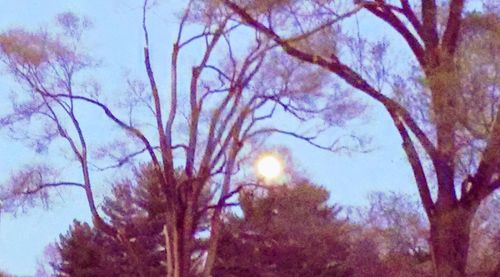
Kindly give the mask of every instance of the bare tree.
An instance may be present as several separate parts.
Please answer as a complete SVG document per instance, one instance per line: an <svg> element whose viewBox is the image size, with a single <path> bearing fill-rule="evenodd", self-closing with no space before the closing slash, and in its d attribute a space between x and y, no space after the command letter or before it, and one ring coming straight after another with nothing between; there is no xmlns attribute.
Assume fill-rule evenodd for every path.
<svg viewBox="0 0 500 277"><path fill-rule="evenodd" d="M361 209L361 218L360 223L367 237L374 239L378 248L378 252L383 259L385 265L391 273L392 276L426 276L431 274L431 261L428 242L427 240L429 232L427 223L419 203L407 195L393 192L388 193L378 192L374 192L369 195L370 206L365 210Z"/></svg>
<svg viewBox="0 0 500 277"><path fill-rule="evenodd" d="M298 59L328 70L354 88L365 94L384 107L402 139L403 147L413 172L423 206L430 222L430 241L436 276L464 276L466 267L471 221L481 201L500 187L499 171L500 161L500 119L498 80L498 33L499 20L496 14L485 15L472 33L463 28L467 23L468 18L477 19L482 16L464 17L464 0L443 1L423 0L413 4L406 0L394 1L354 1L355 3L331 1L309 1L298 3L294 1L236 1L223 0L224 5L240 15L243 22L278 43L285 52ZM378 69L355 65L356 59L350 58L341 52L331 51L328 56L324 54L325 44L320 48L304 47L295 40L306 34L336 23L337 27L352 30L356 23L346 20L354 12L362 12L363 17L375 22L381 22L402 39L415 60L415 67L424 81L414 96L410 90L398 91L410 98L423 101L400 102L388 86L377 87L370 76L377 76ZM476 44L489 53L488 61L482 61L467 44ZM437 197L432 197L430 182L436 179ZM489 79L488 85L475 81L474 76ZM426 173L424 160L430 160L432 170ZM418 104L423 114L416 114L413 105ZM333 48L343 46L340 38L336 44L328 45ZM472 68L467 63L476 63Z"/></svg>
<svg viewBox="0 0 500 277"><path fill-rule="evenodd" d="M89 153L103 148L98 145L90 145L87 137L89 130L84 128L82 111L100 112L121 130L125 141L132 141L135 148L116 155L106 151L100 153L117 162L101 169L114 169L131 162L137 157L148 162L161 185L167 207L164 229L167 276L184 277L199 269L191 265L194 248L194 238L201 216L209 212L212 218L211 235L204 274L209 277L217 248L221 212L229 198L240 191L234 187L231 180L241 165L242 154L251 150L244 148L250 141L275 132L290 135L317 146L315 137L273 127L265 122L277 112L289 112L300 122L332 107L333 102L320 106L303 95L312 94L320 98L326 71L305 69L298 60L291 62L274 50L276 42L258 34L244 47L235 45L232 33L242 25L235 21L232 14L213 7L198 9L204 2L190 1L180 18L178 33L172 46L170 65L170 89L163 93L157 83L157 77L153 69L153 61L147 22L150 5L146 0L142 7L142 25L144 33L144 67L149 87L131 81L127 83L132 91L153 115L153 123L146 127L137 123L129 105L125 116L103 100L105 95L95 83L83 82L85 74L93 68L94 64L89 57L80 52L78 47L82 42L82 31L89 23L69 13L58 18L67 36L57 36L44 32L31 32L19 29L9 31L0 35L1 58L10 74L26 91L21 100L13 101L13 111L0 120L2 127L12 130L12 134L21 134L20 123L36 122L35 127L24 129L36 132L26 134L26 139L42 149L56 139L64 142L77 162L82 182L61 181L59 171L46 164L28 165L12 176L10 183L2 192L3 209L49 202L51 188L72 186L84 189L95 227L109 235L125 241L124 230L115 228L101 216L93 191L93 174L94 163ZM180 55L190 47L197 48L197 63L191 67L187 89L181 89L179 74L183 74L184 63L179 62ZM203 191L209 191L216 198L214 206L202 207L199 200ZM192 36L185 31L187 25L194 23L203 30ZM356 110L338 118L342 122L362 111L358 104ZM307 85L297 86L297 80L307 80ZM322 148L333 150L339 145L333 144ZM123 99L117 95L110 96L118 102ZM182 104L182 99L187 99L186 108Z"/></svg>

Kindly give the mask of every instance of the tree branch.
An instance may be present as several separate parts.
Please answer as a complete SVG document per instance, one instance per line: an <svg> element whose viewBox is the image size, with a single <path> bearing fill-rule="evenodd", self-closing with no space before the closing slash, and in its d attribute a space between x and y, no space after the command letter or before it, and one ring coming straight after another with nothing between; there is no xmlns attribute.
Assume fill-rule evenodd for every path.
<svg viewBox="0 0 500 277"><path fill-rule="evenodd" d="M133 152L125 156L118 159L116 163L108 166L103 167L99 167L95 165L93 165L97 170L101 171L105 171L105 170L118 168L129 162L131 159L147 151L148 150L145 146L143 149ZM156 149L160 149L157 146L153 148Z"/></svg>
<svg viewBox="0 0 500 277"><path fill-rule="evenodd" d="M424 68L426 64L425 53L423 48L418 40L408 29L401 21L391 10L386 4L372 3L366 2L365 6L370 12L384 21L393 27L405 40L413 52L419 63Z"/></svg>
<svg viewBox="0 0 500 277"><path fill-rule="evenodd" d="M423 0L421 8L422 18L422 24L423 34L422 38L428 50L433 49L437 47L439 43L439 39L437 31L437 8L435 0Z"/></svg>
<svg viewBox="0 0 500 277"><path fill-rule="evenodd" d="M336 55L333 60L328 60L320 56L304 52L290 45L272 30L256 20L247 12L236 4L229 0L222 0L225 4L242 18L246 22L258 31L264 33L280 45L285 52L298 59L321 67L334 73L353 87L358 89L382 104L391 115L399 114L408 127L417 138L425 150L432 159L438 159L438 153L433 144L427 136L415 121L407 110L402 107L399 103L384 95L368 84L360 75L344 64L340 62Z"/></svg>
<svg viewBox="0 0 500 277"><path fill-rule="evenodd" d="M190 82L189 100L191 111L189 129L189 136L188 147L186 153L186 157L185 172L188 177L192 177L195 162L196 150L197 148L199 120L200 114L200 109L197 92L198 88L198 82L204 68L205 69L212 52L223 33L225 27L229 18L226 18L218 25L212 40L208 43L202 58L198 66L196 66L192 69L191 84Z"/></svg>
<svg viewBox="0 0 500 277"><path fill-rule="evenodd" d="M461 18L463 10L464 4L464 0L451 0L449 8L449 12L447 24L444 33L442 41L442 46L445 51L450 55L454 54L456 50L458 43L458 37L461 25Z"/></svg>
<svg viewBox="0 0 500 277"><path fill-rule="evenodd" d="M148 0L145 0L143 7L143 21L142 25L145 39L144 56L144 62L153 97L155 110L155 116L162 160L163 173L159 177L165 182L169 184L173 184L175 183L173 159L170 142L166 135L163 124L161 105L158 88L156 84L155 76L151 66L149 46L149 37L146 22L147 6ZM167 176L167 180L163 178Z"/></svg>
<svg viewBox="0 0 500 277"><path fill-rule="evenodd" d="M421 199L425 210L428 216L431 217L434 213L434 205L429 188L426 176L420 159L417 151L411 139L411 138L404 125L397 115L392 117L395 118L394 122L397 129L400 134L403 141L403 148L406 154L414 175L419 193Z"/></svg>
<svg viewBox="0 0 500 277"><path fill-rule="evenodd" d="M324 68L334 73L353 87L363 92L383 105L395 123L402 121L415 136L433 162L441 161L441 155L425 133L418 125L409 112L397 102L383 94L372 86L356 72L350 67L340 62L337 56L333 55L332 59L327 59L318 55L308 53L291 45L284 40L270 28L264 25L255 19L246 11L230 0L222 0L225 4L242 18L242 19L259 32L263 33L279 44L286 53L301 60ZM372 6L372 11L380 16L384 15L387 21L397 29L399 28L410 35L411 35L404 25L389 10L383 8ZM426 1L426 5L431 5L425 12L427 17L426 26L431 33L435 26L435 20L432 9L433 1ZM421 174L417 173L420 184L424 184L423 179ZM376 5L380 5L382 1L378 1ZM423 197L429 202L427 197ZM420 53L419 49L416 53ZM405 135L403 132L403 140ZM411 39L417 39L413 37Z"/></svg>
<svg viewBox="0 0 500 277"><path fill-rule="evenodd" d="M227 203L211 205L208 206L203 209L205 211L211 209L218 209L226 207L232 207L237 206L240 204L236 202L230 202L232 203Z"/></svg>
<svg viewBox="0 0 500 277"><path fill-rule="evenodd" d="M134 127L128 125L117 117L113 113L106 105L102 103L97 100L84 96L75 95L59 94L51 94L52 96L57 97L65 97L83 101L94 105L99 108L116 124L123 129L129 132L139 139L145 146L147 150L151 157L153 163L155 167L161 168L158 160L154 151L154 147L150 143L143 133L138 129Z"/></svg>
<svg viewBox="0 0 500 277"><path fill-rule="evenodd" d="M472 188L470 191L470 197L481 200L486 197L498 187L498 180L493 182L492 186L487 184L493 181L490 179L496 174L500 174L500 109L498 109L495 120L489 138L488 142L482 153L481 160L475 174L472 178L473 182Z"/></svg>
<svg viewBox="0 0 500 277"><path fill-rule="evenodd" d="M335 18L327 21L312 29L308 31L306 31L301 34L284 39L285 40L290 43L290 42L294 42L302 40L307 38L324 29L325 28L342 20L348 18L357 13L362 9L364 8L364 4L358 4L355 8L350 11L338 16Z"/></svg>
<svg viewBox="0 0 500 277"><path fill-rule="evenodd" d="M240 192L243 188L243 186L241 185L234 190L226 194L225 196L221 197L217 203L217 204L205 206L200 212L203 213L207 211L209 209L219 209L228 206L235 206L240 204L238 203L229 203L230 205L226 205L229 204L224 202Z"/></svg>
<svg viewBox="0 0 500 277"><path fill-rule="evenodd" d="M421 23L416 16L411 7L408 0L400 0L401 2L402 8L402 12L412 25L413 27L419 35L421 37L423 37L423 32Z"/></svg>
<svg viewBox="0 0 500 277"><path fill-rule="evenodd" d="M40 184L35 188L31 189L28 189L22 193L27 195L31 194L35 194L42 190L49 188L51 188L63 186L68 186L79 187L83 189L85 189L85 187L83 184L74 182L56 182L52 183L48 183Z"/></svg>

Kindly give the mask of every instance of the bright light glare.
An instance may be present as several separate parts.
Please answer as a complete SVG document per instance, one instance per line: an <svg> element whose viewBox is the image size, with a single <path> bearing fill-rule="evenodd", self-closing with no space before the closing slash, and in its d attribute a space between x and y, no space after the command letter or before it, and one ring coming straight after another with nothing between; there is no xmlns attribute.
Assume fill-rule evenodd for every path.
<svg viewBox="0 0 500 277"><path fill-rule="evenodd" d="M280 176L283 170L283 167L281 161L276 157L272 155L266 155L262 157L257 161L257 173L263 177L268 180L276 178Z"/></svg>

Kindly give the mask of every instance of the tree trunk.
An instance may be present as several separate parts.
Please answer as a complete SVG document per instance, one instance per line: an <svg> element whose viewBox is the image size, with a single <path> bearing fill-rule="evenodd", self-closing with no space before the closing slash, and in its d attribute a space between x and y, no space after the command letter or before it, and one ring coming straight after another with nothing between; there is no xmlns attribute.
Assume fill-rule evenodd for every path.
<svg viewBox="0 0 500 277"><path fill-rule="evenodd" d="M222 208L217 208L214 212L211 221L211 226L210 237L208 245L207 256L205 263L205 266L202 277L212 277L212 271L215 264L217 253L220 235L222 224L220 216Z"/></svg>
<svg viewBox="0 0 500 277"><path fill-rule="evenodd" d="M192 206L191 206L183 211L181 211L176 215L169 215L176 218L176 220L167 220L167 221L164 227L164 232L166 249L167 271L167 277L189 277L191 268L191 255L193 243L193 221Z"/></svg>
<svg viewBox="0 0 500 277"><path fill-rule="evenodd" d="M194 214L193 206L193 202L188 199L186 207L182 212L180 222L178 222L179 230L179 234L180 234L178 243L179 247L180 267L180 275L177 277L187 277L190 275L191 267L191 259L193 240L193 212Z"/></svg>
<svg viewBox="0 0 500 277"><path fill-rule="evenodd" d="M430 235L430 242L434 267L434 276L439 277L460 277L465 276L469 246L470 225L475 209L473 208L466 208L458 206L453 208L439 211L430 219L431 226Z"/></svg>
<svg viewBox="0 0 500 277"><path fill-rule="evenodd" d="M171 222L167 222L164 227L165 242L166 254L166 277L175 277L179 276L179 269L178 248L178 234L176 228L172 228L173 224Z"/></svg>

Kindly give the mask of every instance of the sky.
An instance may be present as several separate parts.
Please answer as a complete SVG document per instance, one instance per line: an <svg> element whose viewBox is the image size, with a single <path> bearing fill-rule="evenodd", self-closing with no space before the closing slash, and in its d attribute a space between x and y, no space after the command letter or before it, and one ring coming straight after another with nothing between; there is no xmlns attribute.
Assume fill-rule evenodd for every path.
<svg viewBox="0 0 500 277"><path fill-rule="evenodd" d="M347 205L357 205L365 202L367 194L372 191L395 191L415 194L416 190L410 169L401 148L401 142L394 127L382 107L370 104L367 119L361 126L373 139L371 154L353 153L348 155L323 151L303 142L281 136L269 138L268 147L284 145L291 149L294 160L313 182L326 187L331 193L331 201ZM143 42L139 1L104 1L90 0L82 1L32 0L14 1L0 0L2 15L0 19L0 32L19 27L35 30L49 26L56 14L69 11L85 16L92 20L93 26L85 40L85 46L93 56L101 57L101 67L96 72L101 80L106 80L102 88L112 94L119 93L126 74L143 74L142 53ZM69 189L59 191L54 206L49 209L35 208L13 216L9 214L0 214L0 270L17 275L33 275L47 245L56 241L61 233L65 234L73 220L89 221L90 216L83 192ZM174 6L160 8L152 12L150 22L154 68L160 76L168 74L167 62L171 44L176 28L176 19L173 15L180 7ZM51 155L36 155L23 144L8 137L4 132L0 131L0 185L6 181L10 174L28 161L43 160L60 165L66 165L65 152L57 148L50 149ZM111 128L105 124L102 115L89 112L86 116L91 141L99 141L102 132ZM4 100L11 90L19 89L1 73L0 78L0 94ZM110 181L118 177L120 173L110 173L99 176L101 197L109 187ZM66 177L70 178L79 175L69 162ZM325 137L336 138L335 130L326 132ZM8 109L8 102L1 101L0 110ZM160 86L166 86L168 82L160 77Z"/></svg>

